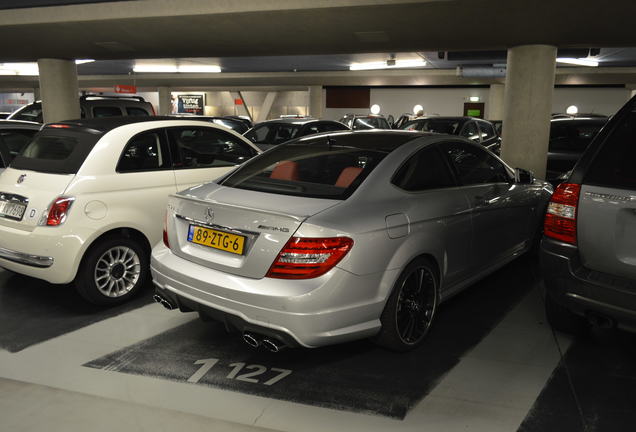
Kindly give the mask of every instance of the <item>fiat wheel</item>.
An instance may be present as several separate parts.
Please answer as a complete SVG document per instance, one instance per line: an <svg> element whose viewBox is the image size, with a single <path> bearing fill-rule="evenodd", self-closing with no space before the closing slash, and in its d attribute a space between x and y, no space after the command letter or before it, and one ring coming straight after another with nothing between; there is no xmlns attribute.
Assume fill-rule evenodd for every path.
<svg viewBox="0 0 636 432"><path fill-rule="evenodd" d="M376 338L377 343L382 346L397 351L406 351L414 348L420 344L428 333L432 324L438 304L438 283L435 268L428 260L418 259L407 266L397 281L381 316L382 329Z"/></svg>
<svg viewBox="0 0 636 432"><path fill-rule="evenodd" d="M145 249L132 239L126 238L109 238L92 247L85 256L80 267L75 283L76 289L85 299L94 304L101 305L113 305L125 302L137 292L147 279L148 275L148 254Z"/></svg>

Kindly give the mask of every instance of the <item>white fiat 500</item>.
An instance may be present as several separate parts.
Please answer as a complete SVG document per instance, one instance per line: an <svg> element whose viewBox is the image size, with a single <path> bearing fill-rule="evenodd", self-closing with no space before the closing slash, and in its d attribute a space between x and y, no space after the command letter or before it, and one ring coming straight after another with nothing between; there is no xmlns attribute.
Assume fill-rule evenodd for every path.
<svg viewBox="0 0 636 432"><path fill-rule="evenodd" d="M155 117L144 118L123 117L60 122L46 125L0 175L0 267L57 284L74 283L80 294L92 303L106 305L121 303L133 295L149 276L149 257L151 246L160 241L168 195L191 186L215 179L260 152L257 148L237 133L210 123Z"/></svg>

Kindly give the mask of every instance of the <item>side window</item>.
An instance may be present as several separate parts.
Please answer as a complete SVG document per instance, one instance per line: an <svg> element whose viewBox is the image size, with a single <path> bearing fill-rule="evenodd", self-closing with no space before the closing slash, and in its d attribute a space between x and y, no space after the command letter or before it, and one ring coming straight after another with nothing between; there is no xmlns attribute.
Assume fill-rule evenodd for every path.
<svg viewBox="0 0 636 432"><path fill-rule="evenodd" d="M510 181L511 177L504 165L499 160L488 153L482 148L462 142L446 142L440 146L454 168L461 184L466 185L506 182Z"/></svg>
<svg viewBox="0 0 636 432"><path fill-rule="evenodd" d="M480 131L481 139L482 141L486 141L496 137L496 135L495 131L493 127L490 123L484 122L479 122L478 124Z"/></svg>
<svg viewBox="0 0 636 432"><path fill-rule="evenodd" d="M137 107L126 107L126 111L128 116L149 116L149 113L145 110L141 108Z"/></svg>
<svg viewBox="0 0 636 432"><path fill-rule="evenodd" d="M4 144L11 155L15 156L20 153L23 148L30 142L37 131L33 130L0 130L0 139Z"/></svg>
<svg viewBox="0 0 636 432"><path fill-rule="evenodd" d="M43 122L42 106L41 103L35 103L30 105L29 105L23 109L12 118L12 120L18 120L31 121L41 123Z"/></svg>
<svg viewBox="0 0 636 432"><path fill-rule="evenodd" d="M420 191L455 186L455 183L446 163L437 149L433 146L427 146L409 159L397 172L391 182L402 189L409 191Z"/></svg>
<svg viewBox="0 0 636 432"><path fill-rule="evenodd" d="M302 132L302 136L310 135L315 134L322 132L322 130L319 123L312 123L307 125L306 125Z"/></svg>
<svg viewBox="0 0 636 432"><path fill-rule="evenodd" d="M174 164L175 168L201 168L231 166L240 164L254 156L257 152L238 138L229 133L213 128L178 127L167 129L175 158Z"/></svg>
<svg viewBox="0 0 636 432"><path fill-rule="evenodd" d="M108 117L113 117L122 116L121 108L117 107L107 106L101 107L93 107L92 111L93 113L93 117L97 118Z"/></svg>
<svg viewBox="0 0 636 432"><path fill-rule="evenodd" d="M465 124L460 133L460 135L469 139L475 142L480 143L480 139L479 135L480 133L477 126L476 122L470 121Z"/></svg>
<svg viewBox="0 0 636 432"><path fill-rule="evenodd" d="M610 187L629 189L636 189L636 111L631 111L628 116L620 122L606 139L586 174L584 182Z"/></svg>
<svg viewBox="0 0 636 432"><path fill-rule="evenodd" d="M169 162L163 149L161 144L162 138L161 139L162 132L158 130L138 134L130 140L124 149L117 166L116 171L122 173L131 172L154 171L164 169L169 167Z"/></svg>

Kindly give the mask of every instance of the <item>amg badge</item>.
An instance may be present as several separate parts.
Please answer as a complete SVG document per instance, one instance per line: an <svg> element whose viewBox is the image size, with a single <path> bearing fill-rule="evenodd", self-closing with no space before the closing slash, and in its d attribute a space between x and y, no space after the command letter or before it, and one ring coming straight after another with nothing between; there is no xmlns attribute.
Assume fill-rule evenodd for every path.
<svg viewBox="0 0 636 432"><path fill-rule="evenodd" d="M289 231L289 229L288 228L280 227L267 226L263 225L259 225L258 228L261 229L265 229L269 230L282 232L284 233L288 233Z"/></svg>

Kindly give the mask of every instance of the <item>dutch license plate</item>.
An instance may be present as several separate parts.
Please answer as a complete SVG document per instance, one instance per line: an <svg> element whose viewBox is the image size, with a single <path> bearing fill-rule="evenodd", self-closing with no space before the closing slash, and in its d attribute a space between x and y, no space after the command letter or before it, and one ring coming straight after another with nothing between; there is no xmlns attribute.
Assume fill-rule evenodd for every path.
<svg viewBox="0 0 636 432"><path fill-rule="evenodd" d="M3 217L20 221L22 219L26 209L26 206L23 204L12 202L4 201L0 201L0 216Z"/></svg>
<svg viewBox="0 0 636 432"><path fill-rule="evenodd" d="M240 255L244 253L245 240L244 236L234 234L194 225L190 225L189 228L187 241L216 249Z"/></svg>

